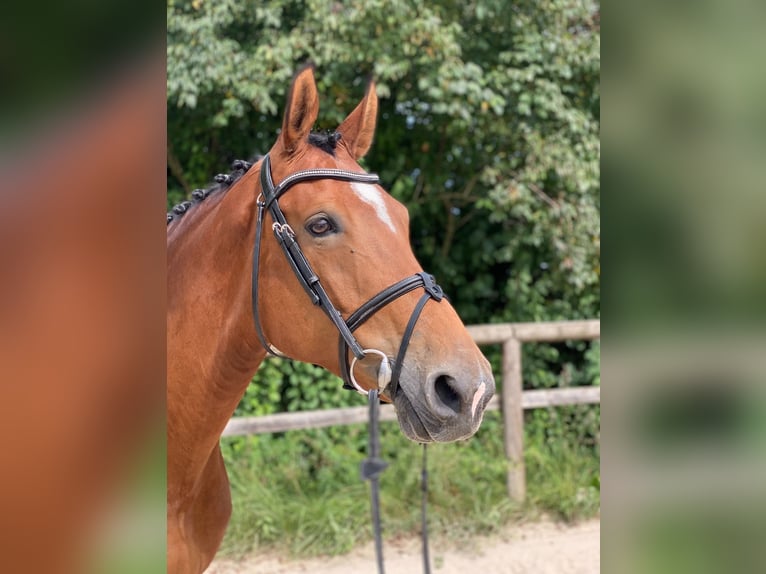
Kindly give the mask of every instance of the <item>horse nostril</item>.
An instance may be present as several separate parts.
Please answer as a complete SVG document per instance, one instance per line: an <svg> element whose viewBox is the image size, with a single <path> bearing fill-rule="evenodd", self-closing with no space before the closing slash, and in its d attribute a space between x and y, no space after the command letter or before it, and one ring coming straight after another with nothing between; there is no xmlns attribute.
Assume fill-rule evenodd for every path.
<svg viewBox="0 0 766 574"><path fill-rule="evenodd" d="M453 387L455 379L447 375L440 375L435 380L434 385L434 389L437 396L443 404L456 413L460 413L461 410L460 397Z"/></svg>

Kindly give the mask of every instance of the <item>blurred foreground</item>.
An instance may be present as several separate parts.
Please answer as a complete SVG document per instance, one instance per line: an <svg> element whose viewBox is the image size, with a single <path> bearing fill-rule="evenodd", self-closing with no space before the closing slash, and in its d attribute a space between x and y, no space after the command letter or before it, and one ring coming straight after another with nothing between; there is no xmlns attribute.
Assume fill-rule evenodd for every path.
<svg viewBox="0 0 766 574"><path fill-rule="evenodd" d="M712 2L690 5L653 2L616 7L603 25L611 56L606 58L604 121L604 216L606 239L603 345L603 480L604 560L606 572L666 572L671 573L764 572L766 555L762 541L766 526L766 369L765 293L766 195L766 75L761 73L766 11L761 3Z"/></svg>
<svg viewBox="0 0 766 574"><path fill-rule="evenodd" d="M78 85L51 85L33 117L28 106L19 107L13 122L6 122L14 110L3 108L0 209L0 509L0 558L3 572L62 573L90 571L164 572L164 291L165 287L164 230L165 100L163 52L113 61ZM29 76L45 78L46 69L34 68ZM29 78L20 75L16 90Z"/></svg>

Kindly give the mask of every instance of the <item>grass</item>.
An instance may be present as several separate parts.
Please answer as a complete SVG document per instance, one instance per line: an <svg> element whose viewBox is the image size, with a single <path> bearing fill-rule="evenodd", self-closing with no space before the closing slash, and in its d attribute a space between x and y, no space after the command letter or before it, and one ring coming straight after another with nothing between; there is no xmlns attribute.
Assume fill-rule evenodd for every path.
<svg viewBox="0 0 766 574"><path fill-rule="evenodd" d="M272 550L295 557L343 554L372 537L368 485L359 479L359 464L365 456L367 434L365 425L224 440L224 449L232 487L233 514L221 552L228 557L239 557L256 550ZM570 521L597 515L599 508L599 461L597 448L584 446L577 437L552 439L545 432L530 432L525 438L525 456L527 468L527 502L523 505L513 504L506 495L506 469L499 412L489 413L480 431L468 442L428 446L429 470L429 531L433 538L460 539L495 532L506 523L546 514ZM381 474L381 508L385 538L413 535L419 532L421 448L403 437L395 422L381 424L382 457L391 465Z"/></svg>

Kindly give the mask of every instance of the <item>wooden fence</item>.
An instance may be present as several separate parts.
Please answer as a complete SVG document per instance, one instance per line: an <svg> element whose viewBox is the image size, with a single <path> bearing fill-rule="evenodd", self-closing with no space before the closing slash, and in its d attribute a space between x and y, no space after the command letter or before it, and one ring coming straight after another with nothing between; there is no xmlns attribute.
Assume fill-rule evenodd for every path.
<svg viewBox="0 0 766 574"><path fill-rule="evenodd" d="M523 391L522 379L521 350L522 343L541 342L556 342L568 340L592 340L600 338L600 320L595 320L552 322L491 324L468 326L468 331L478 345L502 343L502 392L498 392L488 406L488 410L502 409L505 452L508 462L507 489L512 500L521 501L525 498L526 486L523 453L523 410L529 409L600 402L600 387L581 387ZM231 419L224 430L223 436L260 434L367 422L368 406L345 408L285 413L254 417L239 417ZM392 405L381 405L380 416L382 421L391 421L397 419Z"/></svg>

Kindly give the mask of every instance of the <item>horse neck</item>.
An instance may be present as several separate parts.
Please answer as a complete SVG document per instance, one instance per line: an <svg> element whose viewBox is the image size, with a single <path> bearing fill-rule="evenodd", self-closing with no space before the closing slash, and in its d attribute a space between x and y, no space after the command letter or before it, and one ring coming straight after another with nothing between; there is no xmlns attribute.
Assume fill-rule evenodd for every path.
<svg viewBox="0 0 766 574"><path fill-rule="evenodd" d="M252 193L252 178L244 177L214 204L197 206L200 211L187 213L188 221L181 220L168 242L168 439L178 432L180 440L216 442L265 354L256 338L251 307L251 263L255 226L255 197Z"/></svg>

